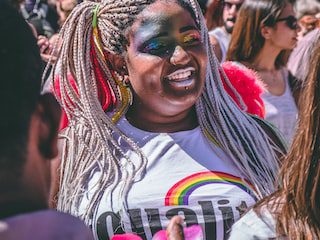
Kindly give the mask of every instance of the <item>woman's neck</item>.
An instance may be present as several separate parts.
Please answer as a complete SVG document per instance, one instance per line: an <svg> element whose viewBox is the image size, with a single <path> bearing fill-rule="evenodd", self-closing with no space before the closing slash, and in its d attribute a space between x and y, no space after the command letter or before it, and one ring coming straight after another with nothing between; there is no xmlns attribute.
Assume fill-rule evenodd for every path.
<svg viewBox="0 0 320 240"><path fill-rule="evenodd" d="M133 104L128 111L126 115L127 120L134 126L140 129L151 132L160 132L169 133L181 131L189 130L193 129L198 126L198 123L196 115L195 107L192 108L180 113L173 116L162 116L152 112L153 111L145 111L141 105L137 106L138 105Z"/></svg>
<svg viewBox="0 0 320 240"><path fill-rule="evenodd" d="M280 54L281 50L273 47L272 45L265 43L261 50L250 64L258 71L272 71L277 70L275 64L277 56Z"/></svg>

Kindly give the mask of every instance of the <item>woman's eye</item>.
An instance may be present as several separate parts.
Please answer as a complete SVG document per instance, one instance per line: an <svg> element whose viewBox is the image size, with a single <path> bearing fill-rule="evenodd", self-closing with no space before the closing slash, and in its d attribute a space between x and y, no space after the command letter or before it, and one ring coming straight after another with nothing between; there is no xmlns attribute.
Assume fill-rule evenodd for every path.
<svg viewBox="0 0 320 240"><path fill-rule="evenodd" d="M201 41L200 34L196 33L194 34L189 34L183 37L183 41L182 41L184 45L189 46L196 45L200 43L201 43Z"/></svg>
<svg viewBox="0 0 320 240"><path fill-rule="evenodd" d="M171 51L172 47L170 43L162 42L157 40L153 40L155 41L152 41L143 46L141 52L158 56L163 56L169 54Z"/></svg>

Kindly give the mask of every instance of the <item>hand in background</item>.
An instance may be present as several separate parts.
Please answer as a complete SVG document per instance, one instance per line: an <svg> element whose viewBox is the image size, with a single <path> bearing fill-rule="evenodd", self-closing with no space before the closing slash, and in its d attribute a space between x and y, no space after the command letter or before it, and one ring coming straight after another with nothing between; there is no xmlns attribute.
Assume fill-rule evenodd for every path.
<svg viewBox="0 0 320 240"><path fill-rule="evenodd" d="M53 53L53 44L51 43L50 42L48 38L44 36L40 35L39 37L38 35L37 43L39 47L40 51L40 55L43 61L47 62L48 63L54 64L56 62L57 58Z"/></svg>

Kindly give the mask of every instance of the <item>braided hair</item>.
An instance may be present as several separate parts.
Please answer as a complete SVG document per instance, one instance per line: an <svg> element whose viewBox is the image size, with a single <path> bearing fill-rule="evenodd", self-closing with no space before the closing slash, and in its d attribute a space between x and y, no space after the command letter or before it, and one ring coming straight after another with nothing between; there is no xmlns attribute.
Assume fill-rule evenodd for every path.
<svg viewBox="0 0 320 240"><path fill-rule="evenodd" d="M78 215L88 223L102 196L107 191L110 195L113 202L115 186L120 187L121 206L124 213L127 208L127 195L133 183L140 180L144 176L147 160L141 150L133 141L117 128L115 123L126 111L127 93L122 89L118 76L109 61L112 54L124 54L127 42L125 34L141 11L156 0L104 0L99 3L88 1L82 3L75 8L63 26L60 35L63 40L58 63L53 69L52 80L54 84L59 86L56 96L67 114L70 125L60 134L64 141L62 145L60 190L58 198L58 209ZM238 108L225 91L222 84L220 73L229 87L236 92L226 77L213 52L209 41L207 29L199 6L196 0L176 0L177 3L188 8L201 31L203 42L207 50L208 61L205 85L202 95L196 102L196 112L201 129L211 144L217 144L229 155L246 179L250 180L255 187L257 197L261 198L273 192L274 188L274 182L279 166L277 154L280 151L256 121ZM78 214L79 203L89 190L91 197L91 201L82 215ZM99 191L90 192L87 181L96 172L100 173L94 187ZM135 153L136 157L129 159L123 151L123 144ZM106 111L120 115L115 118L109 116ZM69 81L71 73L73 81ZM237 95L241 103L241 98Z"/></svg>

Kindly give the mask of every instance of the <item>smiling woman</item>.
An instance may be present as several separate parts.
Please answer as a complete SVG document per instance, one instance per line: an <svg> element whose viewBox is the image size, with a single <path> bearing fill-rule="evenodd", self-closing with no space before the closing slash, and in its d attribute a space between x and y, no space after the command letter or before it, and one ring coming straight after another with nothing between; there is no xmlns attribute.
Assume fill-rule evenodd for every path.
<svg viewBox="0 0 320 240"><path fill-rule="evenodd" d="M62 133L61 176L58 209L81 217L92 227L97 239L109 239L116 233L135 232L145 239L151 239L156 232L167 226L170 219L176 214L185 215L185 225L200 224L207 239L224 239L233 223L247 207L252 205L258 199L273 191L273 182L278 170L278 155L282 149L274 144L277 135L265 124L247 115L239 109L224 90L220 75L224 74L211 50L207 30L197 2L192 0L128 0L122 1L111 0L98 3L86 1L74 9L61 31L61 36L64 40L57 65L53 69L53 80L57 90L57 96L68 117L69 125ZM233 89L228 80L224 79L226 84Z"/></svg>
<svg viewBox="0 0 320 240"><path fill-rule="evenodd" d="M192 129L197 126L197 121L195 121L195 109L191 109L202 92L204 84L207 61L207 57L205 49L201 39L201 33L190 13L178 4L167 3L159 1L146 8L137 19L132 26L129 36L129 45L124 59L127 67L130 80L134 95L134 101L127 114L127 117L133 125L143 130L159 132L174 132Z"/></svg>

